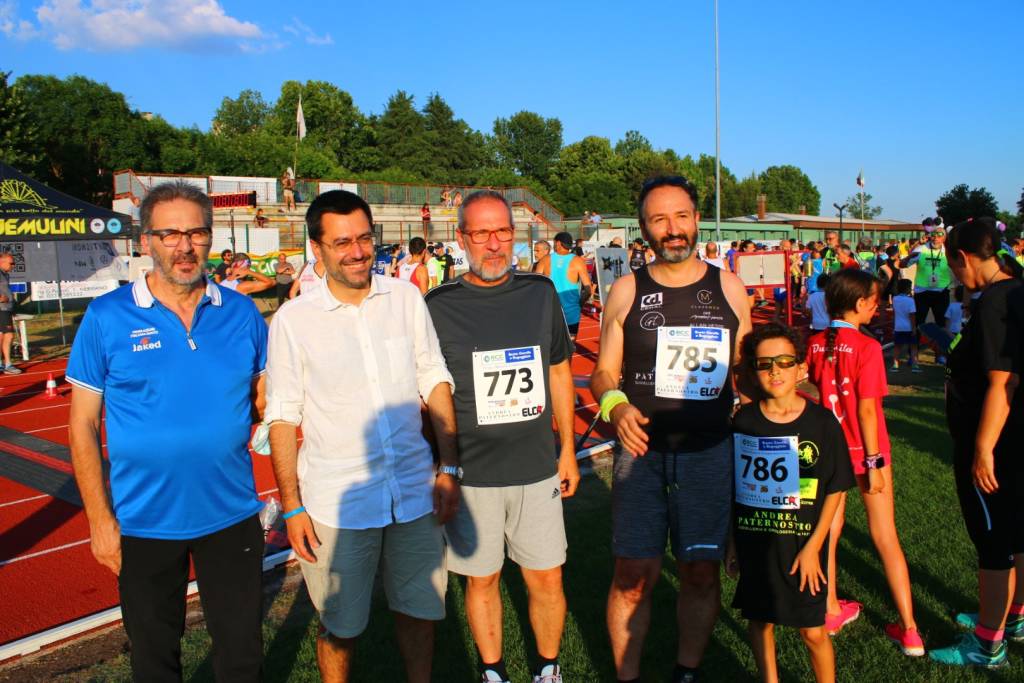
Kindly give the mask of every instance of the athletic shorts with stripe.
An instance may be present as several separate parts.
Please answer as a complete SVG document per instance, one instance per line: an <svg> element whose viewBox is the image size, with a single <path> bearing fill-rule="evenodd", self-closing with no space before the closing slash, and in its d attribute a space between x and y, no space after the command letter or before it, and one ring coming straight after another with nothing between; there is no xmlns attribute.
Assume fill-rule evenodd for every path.
<svg viewBox="0 0 1024 683"><path fill-rule="evenodd" d="M651 451L637 458L620 449L614 455L612 492L613 552L615 557L637 559L663 556L668 538L676 561L716 561L724 558L730 523L733 492L733 470L732 439L728 437L701 451L678 453Z"/></svg>
<svg viewBox="0 0 1024 683"><path fill-rule="evenodd" d="M557 474L541 481L525 485L486 487L462 486L460 504L455 516L444 528L448 544L447 564L450 571L465 576L490 576L501 570L506 555L520 567L533 570L545 570L564 565L566 558L567 544L564 523L560 483Z"/></svg>
<svg viewBox="0 0 1024 683"><path fill-rule="evenodd" d="M987 495L974 485L972 472L974 443L954 444L954 472L957 492L967 532L977 551L979 569L999 571L1011 569L1014 565L1014 555L1024 552L1024 476L1024 466L1014 462L1021 453L995 452L995 474L1000 487L993 493Z"/></svg>

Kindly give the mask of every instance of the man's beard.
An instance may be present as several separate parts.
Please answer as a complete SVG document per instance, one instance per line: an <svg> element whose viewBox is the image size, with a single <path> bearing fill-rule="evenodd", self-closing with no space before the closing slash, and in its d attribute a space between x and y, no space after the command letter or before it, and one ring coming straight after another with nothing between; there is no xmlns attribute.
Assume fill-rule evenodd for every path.
<svg viewBox="0 0 1024 683"><path fill-rule="evenodd" d="M163 278L174 285L185 286L190 286L195 284L204 277L204 270L198 266L199 260L196 251L178 256L172 255L165 257L154 254L152 255L154 264L161 274ZM180 276L175 272L174 265L178 263L192 263L196 265L194 273L190 276Z"/></svg>
<svg viewBox="0 0 1024 683"><path fill-rule="evenodd" d="M502 279L509 271L511 267L510 260L506 257L502 266L486 265L485 259L476 260L467 250L466 255L470 271L480 279L485 282L494 282Z"/></svg>
<svg viewBox="0 0 1024 683"><path fill-rule="evenodd" d="M691 257L693 253L693 245L688 235L678 235L664 238L658 241L655 247L656 254L664 261L670 263L682 263ZM669 239L674 239L686 242L683 246L673 247L668 247L663 244Z"/></svg>
<svg viewBox="0 0 1024 683"><path fill-rule="evenodd" d="M370 261L369 257L361 260L348 260L344 261L340 264L329 264L325 260L325 272L331 279L351 289L365 289L369 284L372 273L372 269L367 269L365 275L352 275L346 272L343 266L349 266L358 263L362 263Z"/></svg>

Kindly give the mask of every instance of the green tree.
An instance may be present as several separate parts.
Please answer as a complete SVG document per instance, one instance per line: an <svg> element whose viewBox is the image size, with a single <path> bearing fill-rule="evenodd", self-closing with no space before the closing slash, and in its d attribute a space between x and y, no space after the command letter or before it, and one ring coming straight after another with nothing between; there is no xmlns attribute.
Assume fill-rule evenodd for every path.
<svg viewBox="0 0 1024 683"><path fill-rule="evenodd" d="M546 119L534 112L520 111L507 119L499 118L495 120L493 128L494 134L493 143L499 165L512 169L521 175L544 181L548 179L550 169L558 157L562 144L562 125L559 119L555 118Z"/></svg>
<svg viewBox="0 0 1024 683"><path fill-rule="evenodd" d="M0 159L9 164L28 171L34 168L39 159L39 143L38 130L17 86L8 82L10 72L0 72Z"/></svg>
<svg viewBox="0 0 1024 683"><path fill-rule="evenodd" d="M863 195L864 209L862 214L861 207L861 199L860 194L851 195L843 202L848 205L847 214L851 219L856 219L873 220L882 213L882 207L878 205L872 206L873 196L869 193L865 192Z"/></svg>
<svg viewBox="0 0 1024 683"><path fill-rule="evenodd" d="M748 215L756 213L757 203L757 196L760 192L760 181L755 173L751 172L749 176L738 182L732 193L723 196L723 218Z"/></svg>
<svg viewBox="0 0 1024 683"><path fill-rule="evenodd" d="M404 169L424 178L430 178L436 169L428 142L424 117L415 109L413 96L399 90L389 99L386 109L376 124L377 140L384 166Z"/></svg>
<svg viewBox="0 0 1024 683"><path fill-rule="evenodd" d="M703 220L713 220L715 216L716 197L715 164L715 157L702 153L696 163L697 171L696 177L690 179L697 187L700 201L698 208ZM723 199L721 209L723 218L736 215L728 204L728 198L734 194L738 182L735 176L723 163L721 169L721 186Z"/></svg>
<svg viewBox="0 0 1024 683"><path fill-rule="evenodd" d="M595 136L587 136L581 140L566 146L560 152L557 161L552 165L549 177L552 183L557 186L571 176L583 173L597 173L612 176L618 176L621 170L622 162L621 158L615 154L608 139L603 137Z"/></svg>
<svg viewBox="0 0 1024 683"><path fill-rule="evenodd" d="M625 158L641 152L653 152L654 150L649 140L638 131L634 130L630 130L625 133L624 138L616 143L615 148L615 153Z"/></svg>
<svg viewBox="0 0 1024 683"><path fill-rule="evenodd" d="M15 84L28 111L29 118L35 122L41 143L38 147L39 160L29 172L40 180L72 195L95 202L108 203L112 198L114 170L129 168L150 170L159 166L159 159L146 143L146 122L139 113L130 109L123 95L112 90L107 86L81 76L72 76L62 80L52 76L26 75L20 77Z"/></svg>
<svg viewBox="0 0 1024 683"><path fill-rule="evenodd" d="M423 109L424 122L426 133L426 142L435 165L432 175L435 180L441 181L452 175L482 166L486 158L484 137L478 132L473 130L464 120L455 118L453 111L440 95L434 93L429 98Z"/></svg>
<svg viewBox="0 0 1024 683"><path fill-rule="evenodd" d="M1024 189L1022 189L1021 196L1017 203L1017 214L1022 217L1024 217Z"/></svg>
<svg viewBox="0 0 1024 683"><path fill-rule="evenodd" d="M802 205L808 214L817 215L820 209L820 193L807 175L798 167L790 165L770 166L759 175L761 190L767 197L767 210L772 212L797 213Z"/></svg>
<svg viewBox="0 0 1024 683"><path fill-rule="evenodd" d="M623 183L619 173L596 170L576 170L560 180L554 191L558 206L568 215L578 215L587 210L603 213L632 213L633 207L629 191Z"/></svg>
<svg viewBox="0 0 1024 683"><path fill-rule="evenodd" d="M938 198L935 203L938 213L943 219L946 225L951 226L972 217L994 217L998 212L998 206L993 195L983 187L969 189L967 184L958 184Z"/></svg>
<svg viewBox="0 0 1024 683"><path fill-rule="evenodd" d="M342 168L355 169L361 168L362 158L358 151L364 146L373 143L373 138L367 132L368 120L355 105L350 94L327 81L313 80L303 83L296 81L285 81L266 125L274 132L291 140L294 147L297 128L296 117L300 93L307 135L302 142L326 157L333 156L335 165ZM303 166L301 157L299 173L304 176L311 176L311 171Z"/></svg>
<svg viewBox="0 0 1024 683"><path fill-rule="evenodd" d="M1007 240L1016 238L1021 236L1022 230L1022 223L1024 223L1024 218L1021 214L1017 214L1006 211L999 211L996 216L997 220L1001 221L1007 226L1005 236Z"/></svg>
<svg viewBox="0 0 1024 683"><path fill-rule="evenodd" d="M270 112L270 107L259 92L251 89L245 89L240 92L237 98L224 97L214 117L212 127L214 133L228 135L236 135L248 133L260 128L265 124Z"/></svg>

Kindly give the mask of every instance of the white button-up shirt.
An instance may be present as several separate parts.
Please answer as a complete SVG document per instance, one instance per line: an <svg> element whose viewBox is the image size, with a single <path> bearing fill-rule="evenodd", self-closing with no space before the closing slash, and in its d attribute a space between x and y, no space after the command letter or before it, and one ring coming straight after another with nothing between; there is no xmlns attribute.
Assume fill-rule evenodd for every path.
<svg viewBox="0 0 1024 683"><path fill-rule="evenodd" d="M430 448L422 435L421 398L425 401L439 382L455 385L446 367L431 318L418 288L409 283L373 274L369 294L358 306L342 303L331 294L325 278L297 298L284 304L274 316L269 331L266 422L282 421L301 426L304 439L298 454L298 476L302 503L311 517L328 527L352 529L380 528L395 522L409 522L431 512L434 471Z"/></svg>

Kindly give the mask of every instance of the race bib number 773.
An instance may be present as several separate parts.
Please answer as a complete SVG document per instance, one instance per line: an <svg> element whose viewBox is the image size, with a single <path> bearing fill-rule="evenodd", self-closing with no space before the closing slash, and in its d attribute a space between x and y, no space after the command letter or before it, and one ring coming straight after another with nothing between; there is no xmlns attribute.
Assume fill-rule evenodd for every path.
<svg viewBox="0 0 1024 683"><path fill-rule="evenodd" d="M475 401L478 426L509 423L531 420L543 414L546 398L544 373L540 347L536 345L527 347L500 349L473 353L473 374Z"/></svg>

